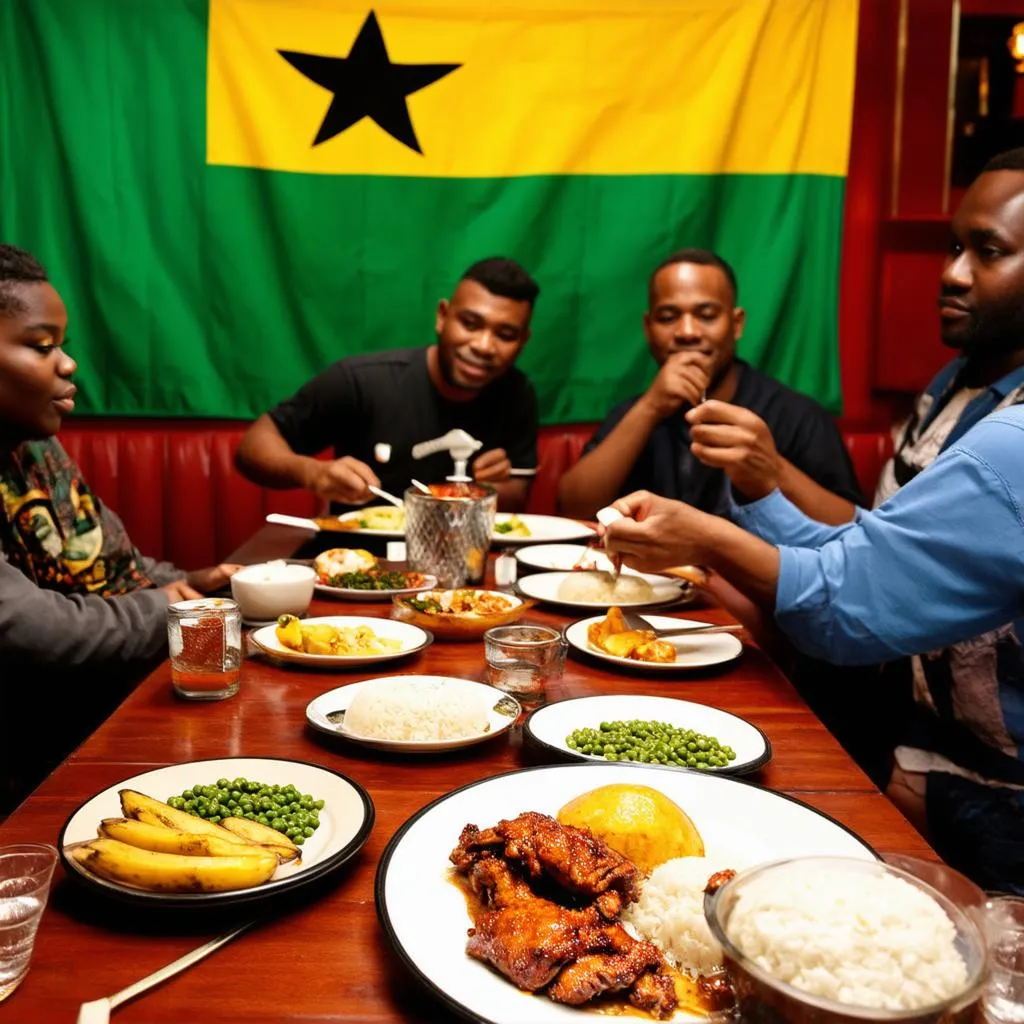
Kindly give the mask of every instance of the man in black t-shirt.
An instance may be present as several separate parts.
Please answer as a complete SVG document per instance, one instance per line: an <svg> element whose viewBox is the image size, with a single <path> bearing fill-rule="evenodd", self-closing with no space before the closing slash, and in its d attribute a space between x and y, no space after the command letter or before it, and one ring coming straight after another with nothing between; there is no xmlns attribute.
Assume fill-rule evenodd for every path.
<svg viewBox="0 0 1024 1024"><path fill-rule="evenodd" d="M512 468L530 471L536 467L537 403L531 383L513 364L530 335L529 321L540 289L523 268L510 259L492 258L475 263L463 275L450 299L441 299L436 312L436 345L349 357L335 363L259 419L246 431L235 457L242 474L265 487L305 487L330 503L336 512L370 500L369 484L400 495L414 477L430 482L440 481L453 472L453 459L446 452L414 461L411 447L459 427L484 443L468 469L476 480L497 488L500 509L515 511L524 508L528 495L528 476L512 476ZM328 462L313 456L331 446L336 457Z"/></svg>
<svg viewBox="0 0 1024 1024"><path fill-rule="evenodd" d="M655 269L649 284L649 307L642 318L648 346L660 369L648 391L613 408L584 450L582 458L559 482L559 504L564 513L588 518L617 497L638 490L648 490L721 515L729 506L729 487L738 498L754 501L778 487L804 512L821 521L836 524L852 520L855 505L863 502L850 458L832 418L816 402L767 377L734 356L736 344L743 331L745 311L737 306L737 282L728 262L707 250L685 249L671 255Z"/></svg>

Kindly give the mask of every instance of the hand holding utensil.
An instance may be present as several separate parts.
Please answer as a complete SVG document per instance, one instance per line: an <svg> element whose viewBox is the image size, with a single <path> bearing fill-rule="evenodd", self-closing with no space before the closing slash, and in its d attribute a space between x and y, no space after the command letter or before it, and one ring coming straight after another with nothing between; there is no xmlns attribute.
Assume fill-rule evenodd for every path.
<svg viewBox="0 0 1024 1024"><path fill-rule="evenodd" d="M77 1024L107 1024L112 1010L123 1003L134 998L149 989L191 966L215 951L253 925L256 921L248 921L230 931L215 938L113 995L82 1004L77 1020Z"/></svg>

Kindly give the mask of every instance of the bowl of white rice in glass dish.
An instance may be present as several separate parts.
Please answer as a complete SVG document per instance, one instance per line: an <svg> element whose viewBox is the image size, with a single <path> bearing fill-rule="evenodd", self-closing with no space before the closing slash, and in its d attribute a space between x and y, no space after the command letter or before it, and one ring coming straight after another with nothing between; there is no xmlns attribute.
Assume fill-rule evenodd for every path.
<svg viewBox="0 0 1024 1024"><path fill-rule="evenodd" d="M973 1020L986 975L984 940L974 922L947 897L910 874L880 862L824 857L779 861L743 871L704 899L708 929L722 947L724 963L736 993L740 1021L798 1024L841 1024L876 1021L964 1024Z"/></svg>

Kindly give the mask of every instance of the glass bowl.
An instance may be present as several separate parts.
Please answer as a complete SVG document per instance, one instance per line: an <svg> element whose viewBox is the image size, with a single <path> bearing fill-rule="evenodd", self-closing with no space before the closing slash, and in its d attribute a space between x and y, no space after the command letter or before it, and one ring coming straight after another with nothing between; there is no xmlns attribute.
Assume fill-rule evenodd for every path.
<svg viewBox="0 0 1024 1024"><path fill-rule="evenodd" d="M973 1022L986 977L985 943L975 922L950 899L913 875L880 861L830 857L808 857L770 863L742 872L705 898L705 915L712 934L722 947L723 960L735 990L737 1019L747 1024L859 1024L866 1022L904 1022L908 1024L962 1024ZM796 871L803 880L814 871L827 872L841 870L871 875L896 877L927 893L949 917L955 928L955 947L966 963L966 980L961 990L942 1002L914 1009L886 1010L843 1003L806 992L776 978L743 951L730 939L730 918L741 896Z"/></svg>

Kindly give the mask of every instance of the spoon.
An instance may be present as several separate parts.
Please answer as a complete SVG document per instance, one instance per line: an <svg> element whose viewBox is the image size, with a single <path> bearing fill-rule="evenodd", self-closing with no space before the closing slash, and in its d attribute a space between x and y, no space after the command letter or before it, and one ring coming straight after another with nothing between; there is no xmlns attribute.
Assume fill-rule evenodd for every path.
<svg viewBox="0 0 1024 1024"><path fill-rule="evenodd" d="M416 479L411 480L412 485L422 492L432 496L432 493L429 487Z"/></svg>
<svg viewBox="0 0 1024 1024"><path fill-rule="evenodd" d="M387 501L398 508L404 508L404 501L392 494L378 487L371 485L367 485L367 489L374 495Z"/></svg>

